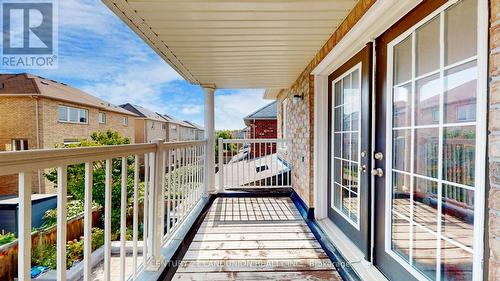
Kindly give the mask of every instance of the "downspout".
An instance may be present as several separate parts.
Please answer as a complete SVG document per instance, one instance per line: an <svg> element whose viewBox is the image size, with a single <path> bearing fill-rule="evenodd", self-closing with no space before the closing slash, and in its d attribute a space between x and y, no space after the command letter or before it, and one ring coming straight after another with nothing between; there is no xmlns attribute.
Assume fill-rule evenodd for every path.
<svg viewBox="0 0 500 281"><path fill-rule="evenodd" d="M39 101L38 97L34 96L32 97L35 98L35 114L36 134L36 145L37 149L40 149L40 139L39 120ZM42 192L42 183L41 172L39 168L37 172L38 176L38 193L41 194Z"/></svg>

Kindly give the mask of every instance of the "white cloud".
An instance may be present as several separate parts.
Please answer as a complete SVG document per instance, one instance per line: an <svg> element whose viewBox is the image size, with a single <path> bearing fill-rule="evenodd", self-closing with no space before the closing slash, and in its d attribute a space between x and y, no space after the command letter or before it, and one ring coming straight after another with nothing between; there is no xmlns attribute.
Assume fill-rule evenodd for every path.
<svg viewBox="0 0 500 281"><path fill-rule="evenodd" d="M263 106L271 102L262 98L264 90L260 89L245 89L243 90L237 90L227 91L230 93L216 94L215 99L215 125L217 130L224 129L240 129L244 127L243 118Z"/></svg>
<svg viewBox="0 0 500 281"><path fill-rule="evenodd" d="M194 115L202 113L204 109L202 105L196 104L191 104L187 105L183 105L181 111L183 114L188 115Z"/></svg>

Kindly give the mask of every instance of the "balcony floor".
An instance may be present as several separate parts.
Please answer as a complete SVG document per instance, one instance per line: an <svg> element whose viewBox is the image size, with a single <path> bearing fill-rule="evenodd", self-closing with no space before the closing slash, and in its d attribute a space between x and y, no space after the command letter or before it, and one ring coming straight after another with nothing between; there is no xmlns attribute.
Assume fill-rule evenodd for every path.
<svg viewBox="0 0 500 281"><path fill-rule="evenodd" d="M174 276L173 280L341 280L332 263L317 241L291 200L284 198L217 198L214 202L193 240Z"/></svg>

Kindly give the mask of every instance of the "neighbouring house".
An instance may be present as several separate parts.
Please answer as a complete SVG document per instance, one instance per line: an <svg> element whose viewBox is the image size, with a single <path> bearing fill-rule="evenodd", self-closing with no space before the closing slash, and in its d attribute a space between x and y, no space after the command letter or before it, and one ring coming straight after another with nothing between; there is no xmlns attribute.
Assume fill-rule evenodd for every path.
<svg viewBox="0 0 500 281"><path fill-rule="evenodd" d="M136 115L106 101L63 83L26 73L19 74L0 74L0 151L12 151L54 148L56 144L77 142L82 139L89 138L93 132L111 129L117 131L123 136L128 137L134 141L134 120ZM18 194L17 176L0 176L0 195ZM50 190L46 190L42 174L38 172L33 177L33 192L38 193L52 192Z"/></svg>
<svg viewBox="0 0 500 281"><path fill-rule="evenodd" d="M179 120L170 115L164 114L161 116L166 120L167 124L167 130L165 139L170 142L180 141L180 130L181 132L180 126L182 122L182 121Z"/></svg>
<svg viewBox="0 0 500 281"><path fill-rule="evenodd" d="M252 139L272 139L277 138L277 102L272 102L247 116L243 119L245 124L247 127L247 138ZM254 144L250 146L250 155L252 158L261 156L269 153L274 153L276 150L276 145L269 144L265 144L259 145Z"/></svg>
<svg viewBox="0 0 500 281"><path fill-rule="evenodd" d="M149 143L156 139L160 139L165 140L167 135L167 120L160 114L138 105L128 103L120 105L120 107L138 116L135 120L135 143Z"/></svg>
<svg viewBox="0 0 500 281"><path fill-rule="evenodd" d="M197 130L192 124L186 121L180 121L180 140L183 141L193 140L196 138L196 134Z"/></svg>
<svg viewBox="0 0 500 281"><path fill-rule="evenodd" d="M194 140L200 140L204 139L204 128L200 125L194 122L185 120L183 121L191 126L193 130L191 131L194 132Z"/></svg>
<svg viewBox="0 0 500 281"><path fill-rule="evenodd" d="M247 127L247 137L250 139L271 139L277 137L277 102L272 102L243 118L244 122Z"/></svg>

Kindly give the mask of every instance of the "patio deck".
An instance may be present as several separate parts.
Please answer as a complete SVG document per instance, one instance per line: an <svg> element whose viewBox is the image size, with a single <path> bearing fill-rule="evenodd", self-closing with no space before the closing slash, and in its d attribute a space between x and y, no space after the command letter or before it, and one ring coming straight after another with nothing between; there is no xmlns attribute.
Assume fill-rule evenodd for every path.
<svg viewBox="0 0 500 281"><path fill-rule="evenodd" d="M290 198L217 198L214 202L193 240L174 276L173 280L341 280L329 258L311 232Z"/></svg>

